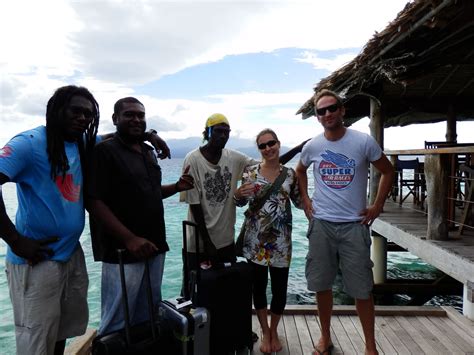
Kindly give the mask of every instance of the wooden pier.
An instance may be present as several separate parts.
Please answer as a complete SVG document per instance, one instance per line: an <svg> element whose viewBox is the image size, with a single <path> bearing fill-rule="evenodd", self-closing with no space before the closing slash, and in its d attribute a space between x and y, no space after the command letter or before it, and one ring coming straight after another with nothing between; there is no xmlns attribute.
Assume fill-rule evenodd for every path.
<svg viewBox="0 0 474 355"><path fill-rule="evenodd" d="M391 306L376 306L376 322L375 329L377 345L380 354L430 354L474 354L474 323L450 307L413 307ZM320 329L317 317L316 306L288 306L279 326L279 333L283 348L277 355L307 355L311 354L320 336ZM331 324L332 338L335 347L332 354L364 354L364 347L363 334L354 306L335 306ZM70 355L85 355L90 354L90 344L95 333L94 329L88 331L85 336L77 338L67 347L65 354ZM257 318L253 316L253 330L261 337L260 329ZM258 340L251 354L262 354L259 350L260 344ZM238 355L248 354L248 352L242 351Z"/></svg>
<svg viewBox="0 0 474 355"><path fill-rule="evenodd" d="M384 212L374 222L372 226L372 230L400 246L422 259L427 263L437 268L457 280L465 284L474 277L474 231L470 230L466 230L461 238L456 237L457 231L455 230L449 232L449 238L446 240L426 240L427 226L427 217L425 212L413 207L413 204L407 203L402 206L388 199L384 207Z"/></svg>
<svg viewBox="0 0 474 355"><path fill-rule="evenodd" d="M377 345L380 354L470 354L474 354L474 323L466 318L450 307L424 307L376 306L376 321L375 330ZM314 306L312 310L306 306L288 308L280 323L279 332L284 349L277 355L311 355L320 336L320 330ZM354 308L347 306L335 306L331 324L332 339L335 347L332 354L364 354L364 345L362 329ZM252 354L261 354L258 341L254 347ZM253 325L255 330L259 334L258 320L254 317Z"/></svg>

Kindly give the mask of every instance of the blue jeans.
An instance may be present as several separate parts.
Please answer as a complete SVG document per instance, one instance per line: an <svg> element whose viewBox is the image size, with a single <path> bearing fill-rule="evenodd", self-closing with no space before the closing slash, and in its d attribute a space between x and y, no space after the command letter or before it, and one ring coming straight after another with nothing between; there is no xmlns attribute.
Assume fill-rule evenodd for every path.
<svg viewBox="0 0 474 355"><path fill-rule="evenodd" d="M125 321L122 300L122 293L120 279L119 264L103 263L102 268L101 303L101 320L98 335L107 334L125 327ZM131 325L143 322L149 319L148 303L146 294L145 265L143 262L138 262L124 265L125 276ZM149 259L150 276L154 307L157 308L158 304L161 300L161 288L165 259L165 252L153 258Z"/></svg>

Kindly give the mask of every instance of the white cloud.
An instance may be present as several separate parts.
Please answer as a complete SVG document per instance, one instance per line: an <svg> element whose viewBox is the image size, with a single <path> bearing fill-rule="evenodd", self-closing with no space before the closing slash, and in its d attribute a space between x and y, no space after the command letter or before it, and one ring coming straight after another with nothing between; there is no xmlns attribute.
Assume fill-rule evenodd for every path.
<svg viewBox="0 0 474 355"><path fill-rule="evenodd" d="M57 87L71 83L85 86L91 89L101 107L101 129L113 129L110 123L113 105L117 98L134 94L134 84L154 81L166 74L171 74L193 65L216 61L228 55L271 51L281 48L333 49L358 47L364 44L376 30L381 30L404 6L405 0L388 1L368 0L355 2L347 1L294 0L184 1L132 0L112 1L20 1L3 1L0 6L0 47L2 51L0 59L1 86L0 109L0 145L17 132L43 123L46 102ZM166 134L184 137L193 132L201 133L205 118L212 112L225 112L231 117L235 131L248 132L257 115L264 117L275 113L275 105L294 105L294 111L306 100L310 89L304 92L283 94L255 93L216 96L211 98L160 100L149 97L146 105L150 117L155 115L177 123L175 131ZM336 65L317 59L317 64L327 67ZM296 120L291 122L302 122L292 114Z"/></svg>
<svg viewBox="0 0 474 355"><path fill-rule="evenodd" d="M309 51L304 51L299 58L294 58L298 62L308 63L312 65L315 69L319 69L331 71L337 70L345 64L351 61L358 53L351 52L337 55L333 58L322 58L317 55L319 54Z"/></svg>
<svg viewBox="0 0 474 355"><path fill-rule="evenodd" d="M3 2L1 16L2 48L9 48L2 55L2 70L11 74L20 73L53 75L79 79L91 76L99 80L132 84L155 80L165 74L171 74L190 66L219 60L226 55L272 51L279 48L294 47L324 50L362 46L376 30L382 29L404 5L405 1L401 0L386 2L375 0L352 2L339 0L327 1L169 1L55 1L43 2L31 1Z"/></svg>

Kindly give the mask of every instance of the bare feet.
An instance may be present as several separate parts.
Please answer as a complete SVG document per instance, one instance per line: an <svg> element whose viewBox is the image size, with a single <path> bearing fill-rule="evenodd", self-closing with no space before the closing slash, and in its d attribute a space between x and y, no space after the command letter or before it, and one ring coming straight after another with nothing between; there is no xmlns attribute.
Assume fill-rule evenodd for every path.
<svg viewBox="0 0 474 355"><path fill-rule="evenodd" d="M282 345L280 341L277 333L273 333L275 334L271 334L271 351L274 352L278 352L282 350Z"/></svg>
<svg viewBox="0 0 474 355"><path fill-rule="evenodd" d="M271 353L272 351L271 338L270 333L263 333L262 336L260 347L260 351L263 353Z"/></svg>
<svg viewBox="0 0 474 355"><path fill-rule="evenodd" d="M313 354L316 355L321 355L326 354L330 355L332 350L334 347L332 342L331 339L328 339L320 338L318 343Z"/></svg>
<svg viewBox="0 0 474 355"><path fill-rule="evenodd" d="M377 355L379 354L377 350L367 350L366 348L365 353L365 355Z"/></svg>

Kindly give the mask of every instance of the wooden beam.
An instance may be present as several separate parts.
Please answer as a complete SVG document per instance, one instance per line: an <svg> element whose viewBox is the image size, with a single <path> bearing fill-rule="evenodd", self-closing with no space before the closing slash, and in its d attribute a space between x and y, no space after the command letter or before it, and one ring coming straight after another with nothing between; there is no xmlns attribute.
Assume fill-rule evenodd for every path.
<svg viewBox="0 0 474 355"><path fill-rule="evenodd" d="M383 151L384 145L384 127L383 129L384 120L382 108L379 102L373 98L370 98L370 124L369 124L371 135L377 142L381 147ZM381 176L380 172L372 165L370 167L370 175L369 198L369 204L373 204L376 197Z"/></svg>
<svg viewBox="0 0 474 355"><path fill-rule="evenodd" d="M375 305L375 314L378 316L436 316L443 317L447 315L445 310L435 306L383 306ZM312 314L318 315L317 305L313 304L314 305L288 305L285 307L284 314L303 314L305 315ZM333 315L358 315L355 306L347 305L333 305Z"/></svg>
<svg viewBox="0 0 474 355"><path fill-rule="evenodd" d="M474 153L474 143L469 143L468 145L458 144L454 147L447 147L432 149L416 149L394 150L389 150L385 151L386 156L397 155L427 155L425 156L436 154L453 154Z"/></svg>
<svg viewBox="0 0 474 355"><path fill-rule="evenodd" d="M474 83L474 78L473 78L467 82L466 85L463 86L456 94L456 96L458 96L462 94L464 90L465 90Z"/></svg>
<svg viewBox="0 0 474 355"><path fill-rule="evenodd" d="M448 209L448 189L449 181L448 166L449 156L438 154L426 155L424 166L427 190L428 222L426 239L439 240L448 240L448 227L447 223Z"/></svg>
<svg viewBox="0 0 474 355"><path fill-rule="evenodd" d="M456 65L445 77L442 81L434 90L430 90L430 93L429 97L432 98L436 95L436 93L444 87L444 86L451 78L457 71L460 67L460 65Z"/></svg>
<svg viewBox="0 0 474 355"><path fill-rule="evenodd" d="M453 104L449 104L447 114L446 138L447 143L448 142L457 142L456 118L456 116L455 109Z"/></svg>
<svg viewBox="0 0 474 355"><path fill-rule="evenodd" d="M445 311L447 316L457 324L461 329L465 329L469 333L473 334L474 330L474 321L470 320L466 317L461 314L452 307L448 306L441 306L441 308Z"/></svg>

